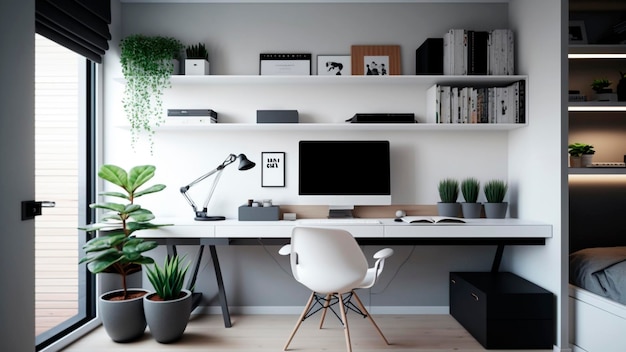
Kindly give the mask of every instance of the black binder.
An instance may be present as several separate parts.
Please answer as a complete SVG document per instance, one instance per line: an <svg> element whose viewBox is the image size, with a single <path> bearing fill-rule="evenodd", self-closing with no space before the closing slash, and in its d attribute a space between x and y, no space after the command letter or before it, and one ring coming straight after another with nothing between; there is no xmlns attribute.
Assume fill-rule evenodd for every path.
<svg viewBox="0 0 626 352"><path fill-rule="evenodd" d="M416 51L416 75L443 75L443 38L427 38L424 42Z"/></svg>

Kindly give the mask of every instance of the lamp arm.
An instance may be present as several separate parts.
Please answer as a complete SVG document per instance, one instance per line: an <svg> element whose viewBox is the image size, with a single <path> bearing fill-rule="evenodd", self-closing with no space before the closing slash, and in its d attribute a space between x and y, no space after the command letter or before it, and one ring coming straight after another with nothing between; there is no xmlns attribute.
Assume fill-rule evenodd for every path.
<svg viewBox="0 0 626 352"><path fill-rule="evenodd" d="M216 173L218 173L215 179L209 194L205 201L204 206L204 211L206 211L208 204L213 193L222 170L227 166L232 163L237 159L237 156L231 153L218 167L197 178L189 184L180 188L180 192L196 213L197 211L197 207L195 203L189 196L187 193L190 188L207 178Z"/></svg>

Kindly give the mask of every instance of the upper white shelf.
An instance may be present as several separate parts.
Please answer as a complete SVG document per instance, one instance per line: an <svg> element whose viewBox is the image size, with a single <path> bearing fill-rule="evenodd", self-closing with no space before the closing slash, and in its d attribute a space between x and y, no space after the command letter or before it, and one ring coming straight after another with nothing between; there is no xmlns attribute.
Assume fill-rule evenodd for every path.
<svg viewBox="0 0 626 352"><path fill-rule="evenodd" d="M436 83L450 85L494 85L511 83L520 80L526 80L528 76L522 75L492 76L474 76L466 75L462 76L440 75L395 75L382 77L378 76L324 76L314 75L292 76L272 76L250 75L214 75L198 76L175 75L171 76L171 85L208 85L221 84L219 85L231 84L235 85L242 84L278 85L283 84L330 84L334 85L345 84L359 84L370 85L374 84L407 85L425 85L429 86Z"/></svg>
<svg viewBox="0 0 626 352"><path fill-rule="evenodd" d="M503 131L517 129L527 126L527 124L459 124L411 123L291 123L287 124L275 123L179 123L169 125L166 123L157 128L161 131L193 130L212 131L312 131Z"/></svg>

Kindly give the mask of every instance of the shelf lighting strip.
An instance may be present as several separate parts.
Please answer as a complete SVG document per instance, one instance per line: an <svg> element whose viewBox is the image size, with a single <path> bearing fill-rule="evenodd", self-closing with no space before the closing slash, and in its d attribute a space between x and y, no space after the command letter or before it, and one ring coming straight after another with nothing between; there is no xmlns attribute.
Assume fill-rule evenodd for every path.
<svg viewBox="0 0 626 352"><path fill-rule="evenodd" d="M568 111L604 111L602 112L611 111L626 111L626 106L603 106L597 105L599 106L570 106L568 107Z"/></svg>
<svg viewBox="0 0 626 352"><path fill-rule="evenodd" d="M626 59L626 54L568 54L568 58L571 59Z"/></svg>

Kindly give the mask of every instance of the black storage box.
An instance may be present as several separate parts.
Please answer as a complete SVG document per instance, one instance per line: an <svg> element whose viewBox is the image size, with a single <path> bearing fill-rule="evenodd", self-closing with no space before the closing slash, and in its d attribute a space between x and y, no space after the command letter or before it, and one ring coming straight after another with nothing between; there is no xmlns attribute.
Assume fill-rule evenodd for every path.
<svg viewBox="0 0 626 352"><path fill-rule="evenodd" d="M275 221L279 220L280 214L280 206L259 207L255 207L243 205L239 207L238 217L239 221Z"/></svg>
<svg viewBox="0 0 626 352"><path fill-rule="evenodd" d="M298 110L257 110L257 123L299 123Z"/></svg>
<svg viewBox="0 0 626 352"><path fill-rule="evenodd" d="M443 75L443 38L427 38L424 42L416 51L416 75Z"/></svg>
<svg viewBox="0 0 626 352"><path fill-rule="evenodd" d="M450 277L450 314L480 343L487 349L552 349L554 342L555 321L554 297L552 293L514 274L507 272L451 272Z"/></svg>

